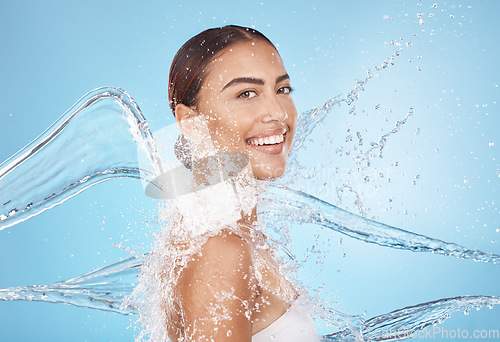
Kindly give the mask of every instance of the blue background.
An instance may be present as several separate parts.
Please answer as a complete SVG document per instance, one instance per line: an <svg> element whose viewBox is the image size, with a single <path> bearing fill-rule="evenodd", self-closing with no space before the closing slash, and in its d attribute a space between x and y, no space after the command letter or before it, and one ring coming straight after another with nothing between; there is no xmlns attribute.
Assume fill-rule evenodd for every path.
<svg viewBox="0 0 500 342"><path fill-rule="evenodd" d="M413 107L416 114L388 142L383 156L367 171L373 180L365 182L351 175L332 176L329 168L322 170L325 182L313 182L307 190L358 214L353 198L339 199L335 189L352 178L353 187L361 195L368 217L428 236L499 254L500 227L498 219L499 155L498 129L500 125L498 105L500 81L498 31L499 2L493 1L349 1L247 1L243 2L163 1L79 1L1 1L0 6L0 161L4 160L35 138L85 93L100 86L118 86L129 92L141 107L153 131L173 122L166 98L168 72L173 55L187 39L206 28L230 24L256 27L277 44L295 88L294 100L301 113L337 95L346 95L367 73L401 48L401 54L392 66L369 81L356 104L357 116L349 116L350 106L344 105L334 109L323 127L312 134L316 141L327 142L326 132L333 134L331 150L345 144L346 126L362 133L368 143L388 131ZM0 287L51 283L76 276L129 256L123 248L112 247L115 242L145 252L151 240L149 230L155 205L143 196L141 183L131 180L113 180L92 188L40 216L0 232ZM333 232L320 232L324 269L318 282L327 284L324 292L347 312L370 317L421 302L461 295L500 295L498 266L434 255L398 251L354 241ZM63 305L22 302L0 302L1 341L131 341L136 333L131 326L135 318ZM464 315L458 313L445 323L446 329L500 329L500 307ZM328 166L352 170L349 159L310 145L310 165L319 165L326 157ZM314 243L314 227L301 226L294 234L299 241ZM304 278L319 272L313 265ZM374 180L382 169L386 177ZM332 331L321 326L321 333Z"/></svg>

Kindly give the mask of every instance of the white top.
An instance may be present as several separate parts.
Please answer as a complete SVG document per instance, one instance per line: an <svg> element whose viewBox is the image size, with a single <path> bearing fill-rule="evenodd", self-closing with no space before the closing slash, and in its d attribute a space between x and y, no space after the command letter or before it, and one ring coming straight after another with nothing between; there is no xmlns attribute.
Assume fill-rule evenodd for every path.
<svg viewBox="0 0 500 342"><path fill-rule="evenodd" d="M293 303L284 314L266 328L252 336L252 342L266 342L270 341L275 342L315 342L320 341L312 319L308 312L300 305Z"/></svg>

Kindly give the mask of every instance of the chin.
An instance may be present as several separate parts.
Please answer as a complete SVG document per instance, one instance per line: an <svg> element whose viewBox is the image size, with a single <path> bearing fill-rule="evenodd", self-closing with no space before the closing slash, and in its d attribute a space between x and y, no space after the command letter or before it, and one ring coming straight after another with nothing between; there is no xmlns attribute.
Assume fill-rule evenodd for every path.
<svg viewBox="0 0 500 342"><path fill-rule="evenodd" d="M286 169L286 164L280 167L254 167L252 171L255 178L258 179L264 180L275 179L281 177L284 173Z"/></svg>

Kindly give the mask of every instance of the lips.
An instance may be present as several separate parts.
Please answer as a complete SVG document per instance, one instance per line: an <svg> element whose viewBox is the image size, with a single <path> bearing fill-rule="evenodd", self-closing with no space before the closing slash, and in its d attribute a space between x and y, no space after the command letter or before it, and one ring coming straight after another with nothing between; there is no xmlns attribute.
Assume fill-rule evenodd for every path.
<svg viewBox="0 0 500 342"><path fill-rule="evenodd" d="M286 135L286 128L279 129L269 130L262 132L257 135L246 140L247 144L252 148L264 153L269 154L278 154L282 152Z"/></svg>

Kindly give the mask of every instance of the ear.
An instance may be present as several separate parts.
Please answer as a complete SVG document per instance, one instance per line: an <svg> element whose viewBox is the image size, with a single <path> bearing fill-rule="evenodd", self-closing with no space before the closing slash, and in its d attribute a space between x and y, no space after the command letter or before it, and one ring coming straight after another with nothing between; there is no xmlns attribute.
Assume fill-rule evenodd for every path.
<svg viewBox="0 0 500 342"><path fill-rule="evenodd" d="M178 104L175 108L175 116L178 123L179 125L182 120L183 120L191 118L197 115L198 114L196 111L189 107L181 103L182 104Z"/></svg>
<svg viewBox="0 0 500 342"><path fill-rule="evenodd" d="M197 119L202 119L198 115L199 113L194 109L183 104L178 104L175 109L175 115L177 122L179 128L182 134L187 138L194 141L197 139L200 134L198 125L195 123Z"/></svg>

